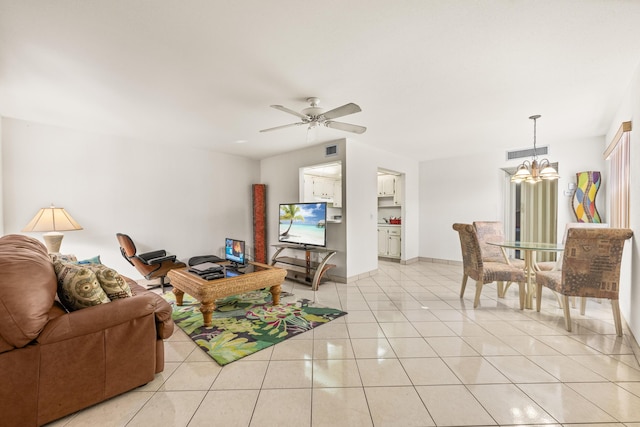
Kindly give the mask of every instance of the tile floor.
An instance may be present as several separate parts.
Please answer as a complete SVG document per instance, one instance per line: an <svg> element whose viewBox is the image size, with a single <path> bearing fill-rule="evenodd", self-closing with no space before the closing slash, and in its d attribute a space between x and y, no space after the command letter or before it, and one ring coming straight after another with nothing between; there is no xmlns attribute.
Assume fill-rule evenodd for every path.
<svg viewBox="0 0 640 427"><path fill-rule="evenodd" d="M626 330L623 339L615 336L609 302L588 301L586 317L573 310L573 333L566 333L561 311L550 291L543 293L543 312L517 310L517 287L512 285L505 299L497 300L495 285L486 285L479 309L472 309L474 285L471 280L463 300L459 298L461 266L424 262L405 266L381 261L378 274L349 284L324 283L317 295L319 304L347 310L349 315L221 368L178 329L166 343L166 369L147 385L50 424L54 426L358 426L460 426L503 425L640 426L640 371L636 347ZM287 282L285 289L296 294L286 299L313 298L308 287Z"/></svg>

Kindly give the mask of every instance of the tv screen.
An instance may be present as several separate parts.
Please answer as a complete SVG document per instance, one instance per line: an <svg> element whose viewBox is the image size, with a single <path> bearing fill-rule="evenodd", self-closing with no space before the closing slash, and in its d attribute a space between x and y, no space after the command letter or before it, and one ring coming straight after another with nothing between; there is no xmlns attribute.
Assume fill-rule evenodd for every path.
<svg viewBox="0 0 640 427"><path fill-rule="evenodd" d="M278 234L280 242L322 247L326 246L326 224L327 202L315 203L296 203L280 204L279 209L279 230Z"/></svg>
<svg viewBox="0 0 640 427"><path fill-rule="evenodd" d="M245 241L227 238L225 240L225 259L231 262L235 265L246 265L245 250Z"/></svg>

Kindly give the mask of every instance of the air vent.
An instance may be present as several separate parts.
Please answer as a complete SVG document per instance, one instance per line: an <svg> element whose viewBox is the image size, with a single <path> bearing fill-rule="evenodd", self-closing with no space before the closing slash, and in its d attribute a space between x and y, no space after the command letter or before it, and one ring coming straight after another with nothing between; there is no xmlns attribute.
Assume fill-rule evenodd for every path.
<svg viewBox="0 0 640 427"><path fill-rule="evenodd" d="M531 149L526 149L510 151L507 152L507 160L534 157L534 149L530 148ZM547 145L542 147L536 147L535 153L539 156L543 155L547 155L549 151Z"/></svg>
<svg viewBox="0 0 640 427"><path fill-rule="evenodd" d="M325 157L329 157L336 156L338 153L338 149L337 145L330 145L325 147Z"/></svg>

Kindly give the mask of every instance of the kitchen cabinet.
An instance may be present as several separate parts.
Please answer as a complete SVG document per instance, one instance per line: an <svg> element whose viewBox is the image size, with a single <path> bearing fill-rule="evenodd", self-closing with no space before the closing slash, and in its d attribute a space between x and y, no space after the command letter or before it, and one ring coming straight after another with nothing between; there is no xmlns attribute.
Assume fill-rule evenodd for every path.
<svg viewBox="0 0 640 427"><path fill-rule="evenodd" d="M401 206L403 202L403 194L402 177L398 176L399 177L395 177L394 190L393 201L393 205L397 206Z"/></svg>
<svg viewBox="0 0 640 427"><path fill-rule="evenodd" d="M338 208L338 207L342 207L342 181L340 180L334 180L333 201L333 207Z"/></svg>
<svg viewBox="0 0 640 427"><path fill-rule="evenodd" d="M383 257L396 258L401 258L401 226L390 226L378 225L378 255Z"/></svg>
<svg viewBox="0 0 640 427"><path fill-rule="evenodd" d="M378 175L378 196L381 197L394 196L396 189L396 175Z"/></svg>
<svg viewBox="0 0 640 427"><path fill-rule="evenodd" d="M319 199L328 201L334 199L334 193L336 180L328 178L314 177L313 180L313 196Z"/></svg>

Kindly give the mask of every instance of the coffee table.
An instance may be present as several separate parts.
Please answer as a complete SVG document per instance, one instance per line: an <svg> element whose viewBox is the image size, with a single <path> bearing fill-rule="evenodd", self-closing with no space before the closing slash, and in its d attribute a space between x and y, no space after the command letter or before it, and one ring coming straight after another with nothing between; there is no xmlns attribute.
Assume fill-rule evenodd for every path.
<svg viewBox="0 0 640 427"><path fill-rule="evenodd" d="M188 268L183 268L170 270L168 274L178 306L182 306L184 293L189 294L201 303L200 310L203 316L204 326L208 327L212 325L212 314L215 309L215 301L221 298L263 288L270 288L273 300L273 305L279 305L281 286L286 276L286 270L256 262L250 262L248 266L243 269L244 273L235 276L212 280L206 280L193 273L188 272Z"/></svg>

